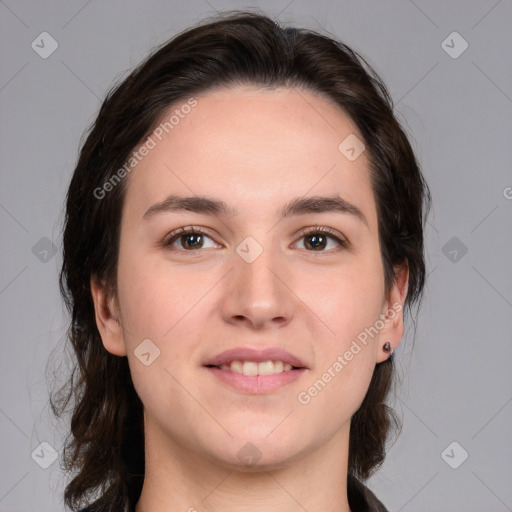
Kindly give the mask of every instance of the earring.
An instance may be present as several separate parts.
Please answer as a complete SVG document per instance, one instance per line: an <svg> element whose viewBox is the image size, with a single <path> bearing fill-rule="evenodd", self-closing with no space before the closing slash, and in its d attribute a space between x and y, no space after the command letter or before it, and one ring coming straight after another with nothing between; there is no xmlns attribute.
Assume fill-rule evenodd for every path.
<svg viewBox="0 0 512 512"><path fill-rule="evenodd" d="M390 352L388 358L388 360L392 359L394 355L394 350L395 349L391 348L390 342L386 342L383 347L383 350L387 352Z"/></svg>

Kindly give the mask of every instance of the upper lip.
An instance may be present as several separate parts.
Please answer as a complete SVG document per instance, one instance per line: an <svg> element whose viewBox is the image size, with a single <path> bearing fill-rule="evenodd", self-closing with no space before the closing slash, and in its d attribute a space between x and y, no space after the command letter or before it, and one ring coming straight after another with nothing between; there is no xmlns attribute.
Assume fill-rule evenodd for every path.
<svg viewBox="0 0 512 512"><path fill-rule="evenodd" d="M229 363L235 360L256 362L275 361L280 361L291 364L292 366L300 368L306 368L306 365L297 357L285 350L280 348L255 349L246 347L241 347L224 351L216 356L208 360L204 364L204 366L218 366Z"/></svg>

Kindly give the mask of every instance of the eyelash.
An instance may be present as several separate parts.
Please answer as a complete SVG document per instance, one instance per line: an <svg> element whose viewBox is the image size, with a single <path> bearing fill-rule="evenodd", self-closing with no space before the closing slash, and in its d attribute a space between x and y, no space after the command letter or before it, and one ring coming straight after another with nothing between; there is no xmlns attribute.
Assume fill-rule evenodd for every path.
<svg viewBox="0 0 512 512"><path fill-rule="evenodd" d="M178 230L171 232L164 240L161 245L166 248L174 252L178 251L189 252L189 253L196 252L200 249L183 249L173 248L172 244L181 237L183 236L195 234L205 236L213 240L208 234L203 231L192 226L186 228L183 227ZM335 241L342 248L348 248L348 242L338 236L334 230L328 227L316 226L307 228L302 232L299 238L303 238L315 234L323 234ZM332 252L330 251L315 251L311 250L307 252Z"/></svg>

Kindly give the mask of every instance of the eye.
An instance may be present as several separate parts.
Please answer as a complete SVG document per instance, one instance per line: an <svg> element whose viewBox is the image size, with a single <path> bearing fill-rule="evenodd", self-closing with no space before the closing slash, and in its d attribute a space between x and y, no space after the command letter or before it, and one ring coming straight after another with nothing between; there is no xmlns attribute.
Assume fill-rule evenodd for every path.
<svg viewBox="0 0 512 512"><path fill-rule="evenodd" d="M334 241L335 245L344 248L348 246L348 242L340 236L333 230L327 227L314 226L309 228L301 234L301 238L304 239L303 245L307 249L317 252L326 252L325 250L328 246L330 241Z"/></svg>
<svg viewBox="0 0 512 512"><path fill-rule="evenodd" d="M182 227L175 231L170 233L162 243L162 246L172 251L183 250L181 251L191 252L207 248L215 248L218 246L210 236L200 229L191 226L187 228ZM329 250L336 249L336 246L344 248L348 246L348 242L335 231L328 227L314 226L306 229L299 238L304 239L303 246L310 251L319 252L328 252L329 248L329 244L335 243ZM209 239L210 245L205 245Z"/></svg>
<svg viewBox="0 0 512 512"><path fill-rule="evenodd" d="M171 233L169 235L162 243L162 245L170 250L182 250L190 252L196 250L211 247L215 248L216 244L212 238L199 229L190 226L188 229L183 227L178 230ZM209 240L212 242L209 246L205 246L205 240ZM177 242L181 246L179 247L174 246Z"/></svg>

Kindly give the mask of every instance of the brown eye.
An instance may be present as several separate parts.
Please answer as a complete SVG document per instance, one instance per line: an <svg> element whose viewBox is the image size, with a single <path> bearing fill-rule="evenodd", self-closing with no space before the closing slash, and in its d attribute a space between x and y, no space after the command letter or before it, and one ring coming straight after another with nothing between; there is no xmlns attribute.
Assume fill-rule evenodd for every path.
<svg viewBox="0 0 512 512"><path fill-rule="evenodd" d="M311 251L322 252L327 252L332 249L325 250L329 245L329 241L333 241L338 247L347 247L347 242L338 236L334 231L329 228L319 227L312 227L314 228L309 228L307 232L302 234L301 236L304 240L303 244L305 248Z"/></svg>
<svg viewBox="0 0 512 512"><path fill-rule="evenodd" d="M313 235L309 235L305 236L305 246L314 250L324 249L326 247L327 243L327 238L325 235L321 234L311 234Z"/></svg>
<svg viewBox="0 0 512 512"><path fill-rule="evenodd" d="M207 240L211 240L213 244L209 247L215 247L216 245L210 237L201 231L191 228L181 228L178 233L172 234L170 236L162 245L172 251L177 250L189 251L189 252L204 248Z"/></svg>
<svg viewBox="0 0 512 512"><path fill-rule="evenodd" d="M203 235L196 233L189 233L191 234L181 235L179 238L183 248L190 249L194 249L202 247L203 243L204 243L203 239Z"/></svg>

